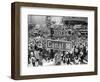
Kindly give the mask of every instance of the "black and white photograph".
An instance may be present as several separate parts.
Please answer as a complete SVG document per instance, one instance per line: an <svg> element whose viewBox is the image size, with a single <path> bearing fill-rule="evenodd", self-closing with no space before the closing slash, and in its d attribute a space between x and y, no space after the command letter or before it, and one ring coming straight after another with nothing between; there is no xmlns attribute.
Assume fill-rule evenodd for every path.
<svg viewBox="0 0 100 82"><path fill-rule="evenodd" d="M88 17L83 17L65 16L61 16L37 15L28 15L28 50L28 54L27 58L28 63L28 67L34 67L51 66L72 65L81 65L88 64Z"/></svg>

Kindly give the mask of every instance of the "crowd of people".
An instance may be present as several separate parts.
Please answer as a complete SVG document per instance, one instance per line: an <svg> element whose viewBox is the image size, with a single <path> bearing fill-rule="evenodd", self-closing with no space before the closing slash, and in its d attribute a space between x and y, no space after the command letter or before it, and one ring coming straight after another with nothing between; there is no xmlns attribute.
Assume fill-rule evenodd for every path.
<svg viewBox="0 0 100 82"><path fill-rule="evenodd" d="M29 66L30 64L34 67L43 66L46 64L44 63L48 63L45 65L72 65L87 64L88 62L88 50L87 35L85 35L85 38L81 36L80 35L82 34L78 34L79 33L81 33L77 31L79 30L75 31L78 32L77 34L76 33L71 36L68 37L74 37L73 39L75 40L71 40L72 38L69 39L65 37L59 38L51 36L46 36L48 35L46 34L51 35L50 32L51 31L46 32L42 32L39 26L40 25L36 25L33 27L35 28L35 26L37 27L36 28L36 29L31 30L30 32L29 30L29 34L28 49L28 62ZM72 42L72 48L69 50L63 50L51 49L46 47L46 42L45 44L46 39L48 39L48 37L49 37L49 39L53 39L52 38L55 40L59 40L58 39L66 41L68 40ZM43 31L45 30L43 29L42 29ZM70 25L69 26L70 28ZM48 31L48 28L47 29ZM79 35L79 38L78 36ZM85 39L82 39L83 38ZM84 41L81 41L82 40Z"/></svg>
<svg viewBox="0 0 100 82"><path fill-rule="evenodd" d="M88 60L88 55L87 42L76 44L78 45L72 45L74 46L70 49L72 50L65 51L57 50L49 49L45 47L44 46L41 40L39 41L41 42L38 42L30 43L28 47L28 64L32 64L34 66L42 66L46 63L48 63L48 66L50 62L53 62L53 65L64 65L68 64L66 65L81 64L87 64ZM39 37L38 37L39 39L41 38Z"/></svg>

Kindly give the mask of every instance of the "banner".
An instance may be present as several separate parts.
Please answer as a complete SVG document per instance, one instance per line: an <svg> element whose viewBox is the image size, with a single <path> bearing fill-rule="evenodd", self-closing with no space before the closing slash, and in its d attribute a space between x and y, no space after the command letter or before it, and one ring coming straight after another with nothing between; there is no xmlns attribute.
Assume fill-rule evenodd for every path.
<svg viewBox="0 0 100 82"><path fill-rule="evenodd" d="M50 48L51 49L64 51L71 50L72 46L72 43L68 41L64 41L56 40L47 40L46 44L47 48Z"/></svg>
<svg viewBox="0 0 100 82"><path fill-rule="evenodd" d="M52 34L53 37L58 37L59 38L60 37L61 38L69 36L73 35L72 34L72 29L70 29L66 26L62 25L54 25L53 29L51 30L53 31Z"/></svg>

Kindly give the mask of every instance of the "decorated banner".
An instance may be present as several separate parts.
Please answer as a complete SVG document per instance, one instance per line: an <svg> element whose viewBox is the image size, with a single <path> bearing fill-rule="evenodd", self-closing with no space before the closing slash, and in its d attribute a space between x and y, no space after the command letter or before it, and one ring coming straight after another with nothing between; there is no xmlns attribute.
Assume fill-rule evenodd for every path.
<svg viewBox="0 0 100 82"><path fill-rule="evenodd" d="M53 30L53 34L52 32L53 37L62 37L71 36L72 32L72 29L71 29L66 26L62 25L54 25Z"/></svg>
<svg viewBox="0 0 100 82"><path fill-rule="evenodd" d="M51 49L64 51L71 50L72 46L72 43L68 41L64 41L56 40L47 40L46 46L48 46L46 47Z"/></svg>

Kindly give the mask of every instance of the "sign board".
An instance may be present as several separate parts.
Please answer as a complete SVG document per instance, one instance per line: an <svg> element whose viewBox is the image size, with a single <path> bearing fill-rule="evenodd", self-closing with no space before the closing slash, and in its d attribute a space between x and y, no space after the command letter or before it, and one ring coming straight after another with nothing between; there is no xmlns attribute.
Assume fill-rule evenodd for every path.
<svg viewBox="0 0 100 82"><path fill-rule="evenodd" d="M71 50L72 46L72 43L68 41L64 41L56 40L47 40L46 44L47 48L50 48L51 49L64 51Z"/></svg>
<svg viewBox="0 0 100 82"><path fill-rule="evenodd" d="M68 28L67 26L61 25L54 25L54 28L52 28L52 34L51 32L52 36L52 37L57 38L66 38L67 41L70 41L72 37L72 29Z"/></svg>

